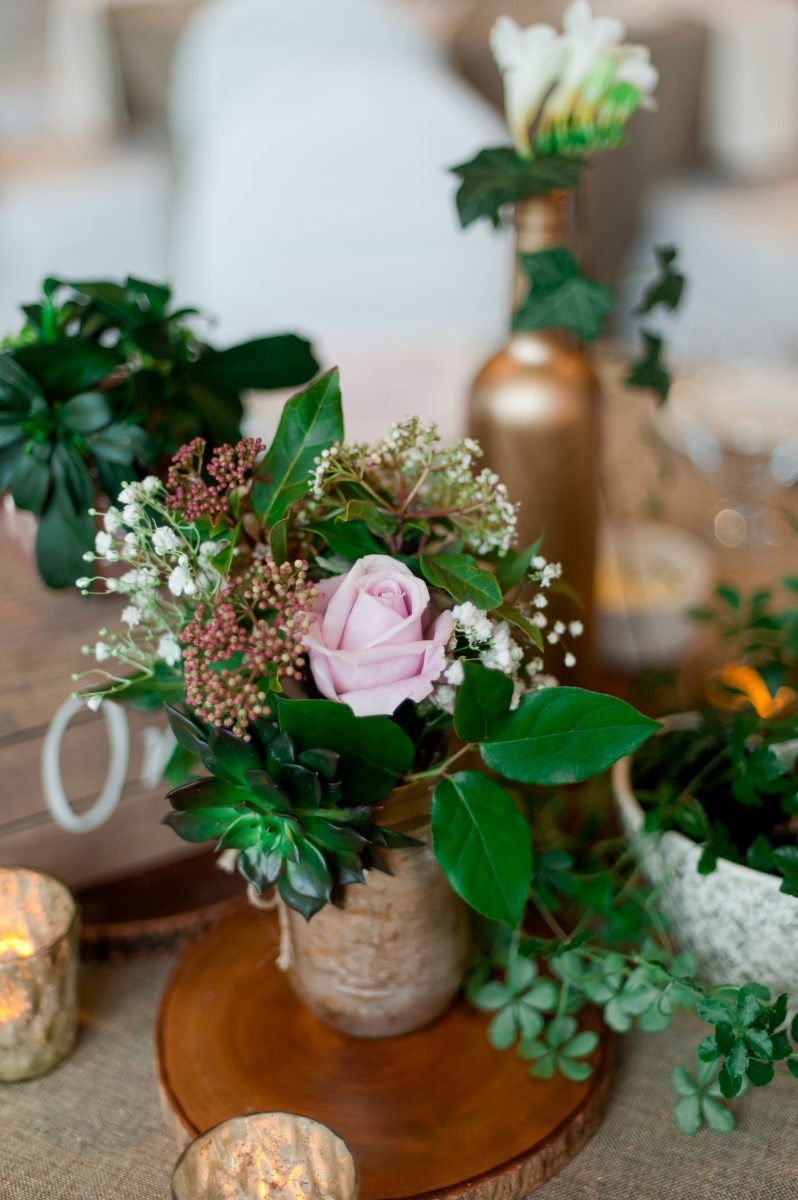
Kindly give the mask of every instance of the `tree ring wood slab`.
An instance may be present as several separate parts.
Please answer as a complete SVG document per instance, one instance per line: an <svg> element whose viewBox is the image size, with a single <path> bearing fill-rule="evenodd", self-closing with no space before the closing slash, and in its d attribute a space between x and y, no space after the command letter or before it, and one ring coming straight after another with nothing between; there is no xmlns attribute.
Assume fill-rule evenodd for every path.
<svg viewBox="0 0 798 1200"><path fill-rule="evenodd" d="M279 934L272 915L248 909L220 920L187 950L165 991L157 1023L157 1054L162 1103L168 1126L183 1142L227 1118L249 1112L287 1111L310 1116L330 1126L347 1141L359 1165L362 1200L443 1200L519 1200L555 1174L587 1143L603 1116L611 1076L612 1036L595 1013L589 1017L601 1039L593 1058L596 1071L586 1083L535 1080L515 1051L496 1052L486 1038L487 1017L460 1002L431 1027L395 1039L353 1039L323 1026L294 996L276 961Z"/></svg>

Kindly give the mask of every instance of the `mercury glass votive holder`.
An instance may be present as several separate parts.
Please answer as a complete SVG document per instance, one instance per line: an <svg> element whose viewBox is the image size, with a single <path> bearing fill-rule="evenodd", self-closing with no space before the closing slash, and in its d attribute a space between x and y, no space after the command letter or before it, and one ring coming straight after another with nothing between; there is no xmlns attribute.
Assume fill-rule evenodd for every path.
<svg viewBox="0 0 798 1200"><path fill-rule="evenodd" d="M232 1118L214 1127L191 1142L176 1165L172 1179L172 1200L282 1200L356 1200L358 1192L358 1170L351 1152L343 1140L326 1126L308 1117L286 1113L261 1113Z"/></svg>
<svg viewBox="0 0 798 1200"><path fill-rule="evenodd" d="M0 1082L20 1081L43 1075L56 1067L73 1047L77 1030L77 978L79 955L79 917L77 901L67 887L53 877L32 870L0 867Z"/></svg>

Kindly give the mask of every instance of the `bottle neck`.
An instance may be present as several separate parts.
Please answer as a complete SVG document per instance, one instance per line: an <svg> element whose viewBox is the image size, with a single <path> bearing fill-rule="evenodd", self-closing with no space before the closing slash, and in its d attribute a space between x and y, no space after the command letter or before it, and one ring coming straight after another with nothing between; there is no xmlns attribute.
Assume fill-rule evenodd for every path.
<svg viewBox="0 0 798 1200"><path fill-rule="evenodd" d="M537 252L562 245L564 239L566 194L562 192L551 192L542 195L528 197L516 203L513 216L515 232L513 296L511 312L515 312L529 293L529 280L521 266L519 255ZM560 340L557 331L543 331L539 333L512 333L512 341L532 339L538 343Z"/></svg>

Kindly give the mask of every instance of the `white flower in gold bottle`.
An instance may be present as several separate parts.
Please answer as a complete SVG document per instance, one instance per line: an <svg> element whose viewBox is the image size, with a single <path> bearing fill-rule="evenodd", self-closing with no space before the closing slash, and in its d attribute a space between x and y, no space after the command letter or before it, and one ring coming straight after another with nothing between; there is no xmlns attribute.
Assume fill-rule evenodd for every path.
<svg viewBox="0 0 798 1200"><path fill-rule="evenodd" d="M531 157L530 128L538 116L543 101L557 79L562 67L565 49L562 37L550 25L538 24L522 30L511 17L503 16L496 21L490 34L490 45L495 60L503 76L505 107L507 122L517 153L523 157Z"/></svg>

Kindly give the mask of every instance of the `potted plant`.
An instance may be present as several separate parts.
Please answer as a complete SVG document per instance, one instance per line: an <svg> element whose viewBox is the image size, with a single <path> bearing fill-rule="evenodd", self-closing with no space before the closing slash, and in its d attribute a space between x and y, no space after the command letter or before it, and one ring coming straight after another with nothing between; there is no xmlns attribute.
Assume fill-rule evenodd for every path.
<svg viewBox="0 0 798 1200"><path fill-rule="evenodd" d="M401 1032L432 1020L460 987L465 964L464 903L488 919L518 930L526 910L533 867L529 828L516 797L499 782L553 784L585 779L642 743L657 725L618 699L554 684L542 661L544 643L567 671L575 660L569 641L580 633L580 622L547 624L546 608L560 572L535 547L512 549L516 513L495 473L475 469L480 448L470 439L445 447L433 424L414 418L398 423L374 447L344 441L338 376L331 372L288 402L269 450L250 440L216 451L204 470L201 439L180 449L165 480L128 485L106 514L99 556L128 568L110 584L125 596L122 633L103 632L93 651L107 678L90 696L92 707L109 697L156 705L165 701L181 751L210 772L170 791L169 824L188 841L215 840L258 894L277 886L287 954L297 989L319 1016L347 1031L372 1035Z"/></svg>
<svg viewBox="0 0 798 1200"><path fill-rule="evenodd" d="M114 500L123 484L160 471L179 446L197 435L213 446L239 439L243 393L246 389L289 387L305 382L319 369L308 343L292 334L260 338L222 350L215 349L195 332L196 310L173 307L170 287L129 277L123 284L109 281L70 283L47 278L40 301L24 307L25 323L20 333L5 340L0 351L0 493L8 493L16 506L37 518L36 561L43 580L50 587L70 586L83 571L82 555L92 547L97 525L87 509Z"/></svg>

